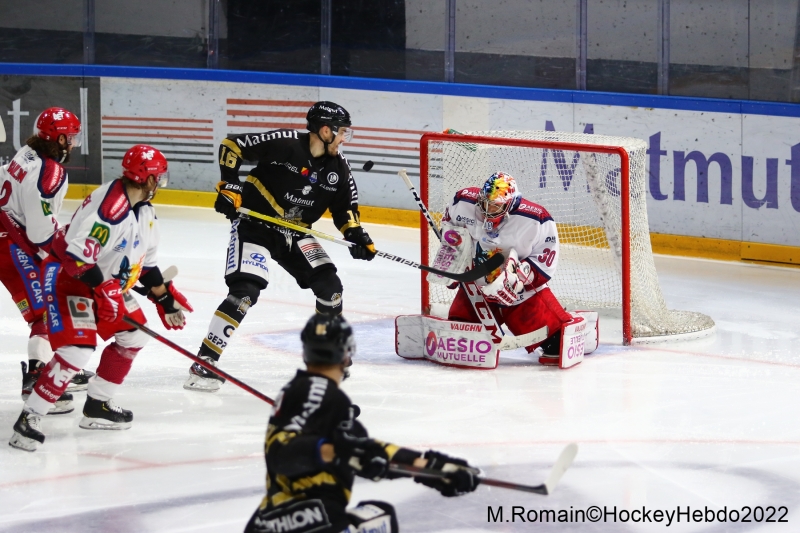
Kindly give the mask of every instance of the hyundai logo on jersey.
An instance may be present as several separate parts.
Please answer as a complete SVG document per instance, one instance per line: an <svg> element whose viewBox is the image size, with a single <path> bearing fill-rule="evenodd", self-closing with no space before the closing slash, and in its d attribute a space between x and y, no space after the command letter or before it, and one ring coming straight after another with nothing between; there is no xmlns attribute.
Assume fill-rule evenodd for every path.
<svg viewBox="0 0 800 533"><path fill-rule="evenodd" d="M250 258L257 262L262 263L266 261L266 258L262 255L258 253L250 253Z"/></svg>

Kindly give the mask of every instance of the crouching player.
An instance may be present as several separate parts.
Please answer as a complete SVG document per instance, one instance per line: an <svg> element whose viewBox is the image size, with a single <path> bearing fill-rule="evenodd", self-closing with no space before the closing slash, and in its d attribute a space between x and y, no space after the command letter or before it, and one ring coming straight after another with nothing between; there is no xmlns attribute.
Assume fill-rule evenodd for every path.
<svg viewBox="0 0 800 533"><path fill-rule="evenodd" d="M540 348L539 363L567 368L582 361L583 356L598 348L598 313L587 311L567 312L546 285L555 273L559 257L559 247L556 223L545 208L521 197L514 178L506 173L498 172L489 177L482 187L472 187L460 190L446 211L441 224L442 244L434 262L433 267L453 272L464 270L470 263L479 264L498 252L507 258L505 265L474 284L462 284L450 307L447 321L429 317L397 317L398 355L415 358L421 356L446 364L491 368L497 365L496 350L493 358L484 359L480 352L489 353L490 339L481 326L466 327L463 323L479 323L489 312L514 335L523 335L540 330L547 333L525 348L530 353ZM429 283L452 284L450 279L428 274ZM467 356L459 352L460 346L466 346ZM404 335L406 347L400 340ZM467 291L473 291L471 298Z"/></svg>
<svg viewBox="0 0 800 533"><path fill-rule="evenodd" d="M392 505L381 501L362 501L355 507L347 509L355 475L374 480L403 477L388 471L389 462L412 465L447 473L443 478L414 478L418 482L434 488L446 496L458 496L475 490L479 482L478 471L465 461L431 450L421 453L368 437L366 429L356 419L360 411L339 387L348 374L355 351L352 329L343 317L315 314L302 330L303 358L308 370L298 370L296 375L280 392L270 419L266 438L267 494L246 526L245 533L288 531L326 533L362 533L370 531L398 532L397 519Z"/></svg>
<svg viewBox="0 0 800 533"><path fill-rule="evenodd" d="M133 418L132 412L116 406L112 398L128 373L134 359L150 337L121 320L126 315L141 323L146 323L144 314L129 290L138 281L149 290L148 296L155 304L165 327L181 329L185 323L183 310L192 310L185 297L175 289L171 282L166 283L156 263L159 234L154 208L150 202L159 187L167 184L167 161L160 151L145 145L135 145L125 155L122 162L123 176L95 190L76 211L69 226L57 231L52 248L53 258L42 267L49 339L55 354L39 377L15 425L9 445L33 452L45 438L39 427L40 418L63 393L74 374L85 365L96 347L98 334L104 341L114 336L114 341L103 349L96 376L90 378L80 427L86 429L128 429Z"/></svg>

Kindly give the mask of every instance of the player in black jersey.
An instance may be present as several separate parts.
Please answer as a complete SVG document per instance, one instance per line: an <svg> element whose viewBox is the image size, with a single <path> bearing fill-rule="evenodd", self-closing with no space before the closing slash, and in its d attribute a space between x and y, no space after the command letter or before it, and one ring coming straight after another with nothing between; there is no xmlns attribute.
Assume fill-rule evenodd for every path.
<svg viewBox="0 0 800 533"><path fill-rule="evenodd" d="M457 496L476 490L479 471L463 460L430 450L424 454L370 438L365 428L356 419L360 411L339 387L348 374L356 348L351 328L343 317L316 314L309 320L301 334L306 371L300 370L278 395L266 434L267 494L246 526L245 533L262 533L279 531L327 533L398 532L398 527L394 509L389 503L378 501L362 501L355 508L347 509L355 475L374 480L402 477L388 472L388 462L413 465L448 473L444 478L414 478L418 482L439 490L444 496Z"/></svg>
<svg viewBox="0 0 800 533"><path fill-rule="evenodd" d="M358 192L347 161L338 151L339 145L352 137L350 114L335 102L316 102L307 113L307 133L284 129L261 133L231 135L222 141L219 151L219 163L222 179L217 186L218 195L214 208L232 221L230 242L228 248L225 277L229 290L226 298L216 310L197 356L216 364L250 307L256 304L261 291L266 288L269 281L267 258L271 258L295 278L301 289L310 288L316 297L316 309L320 314L336 315L342 312L342 285L333 262L313 236L248 218L239 218L238 207L244 207L259 213L284 219L308 228L329 209L335 223L346 239L356 245L348 249L355 259L372 260L376 254L374 244L360 224L358 206ZM217 392L224 380L194 363L184 389ZM239 168L244 160L259 162L242 184L239 177Z"/></svg>

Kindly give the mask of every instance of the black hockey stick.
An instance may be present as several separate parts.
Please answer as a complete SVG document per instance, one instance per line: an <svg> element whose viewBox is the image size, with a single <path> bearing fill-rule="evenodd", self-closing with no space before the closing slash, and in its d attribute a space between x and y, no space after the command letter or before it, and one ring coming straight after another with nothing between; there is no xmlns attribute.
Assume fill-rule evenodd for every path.
<svg viewBox="0 0 800 533"><path fill-rule="evenodd" d="M187 357L207 370L229 381L260 399L271 405L275 404L274 400L257 390L204 360L192 354L192 353L140 323L127 316L123 316L123 320L129 324Z"/></svg>
<svg viewBox="0 0 800 533"><path fill-rule="evenodd" d="M499 253L492 256L485 262L463 273L452 273L432 268L395 255L380 251L376 251L377 256L387 259L460 282L467 282L474 281L490 273L505 263L505 257ZM238 212L243 215L268 222L339 244L344 246L351 247L355 244L319 231L297 225L281 219L258 213L246 208L239 208Z"/></svg>
<svg viewBox="0 0 800 533"><path fill-rule="evenodd" d="M489 478L479 477L480 483L486 485L544 495L549 495L553 493L555 487L572 463L578 451L577 444L571 443L564 448L551 470L550 474L543 484L533 486L514 483ZM395 463L391 463L389 467L390 472L408 474L413 477L448 478L448 474L437 470L433 470Z"/></svg>

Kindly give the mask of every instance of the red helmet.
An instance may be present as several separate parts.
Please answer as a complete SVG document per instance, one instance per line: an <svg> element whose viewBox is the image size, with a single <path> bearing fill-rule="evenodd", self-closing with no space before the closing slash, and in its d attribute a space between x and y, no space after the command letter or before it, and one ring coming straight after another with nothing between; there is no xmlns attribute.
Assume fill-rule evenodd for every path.
<svg viewBox="0 0 800 533"><path fill-rule="evenodd" d="M49 141L57 142L59 135L65 135L67 139L67 143L74 147L81 146L81 123L77 116L64 108L56 107L52 107L43 111L38 117L35 124L35 134L42 139Z"/></svg>
<svg viewBox="0 0 800 533"><path fill-rule="evenodd" d="M122 161L123 175L128 178L137 183L145 183L150 175L153 175L159 183L159 187L166 187L168 178L168 163L164 155L157 149L147 145L135 145L127 151Z"/></svg>

